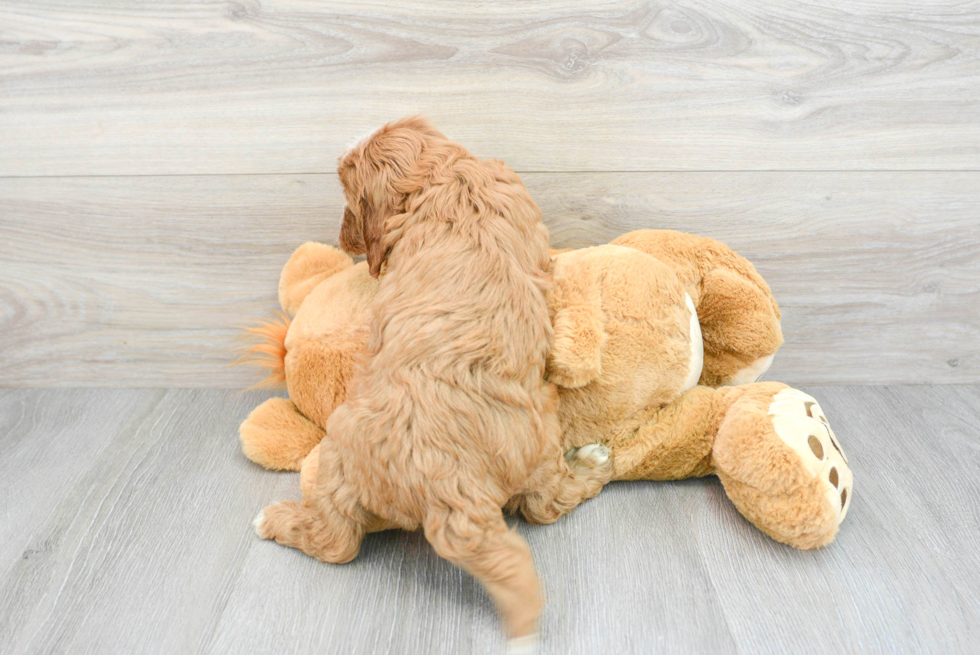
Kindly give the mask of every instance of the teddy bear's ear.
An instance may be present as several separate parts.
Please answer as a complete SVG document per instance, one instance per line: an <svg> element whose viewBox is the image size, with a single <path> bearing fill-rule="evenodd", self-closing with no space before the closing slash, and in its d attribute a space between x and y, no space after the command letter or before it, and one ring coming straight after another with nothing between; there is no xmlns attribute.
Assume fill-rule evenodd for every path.
<svg viewBox="0 0 980 655"><path fill-rule="evenodd" d="M279 280L279 302L284 312L290 316L294 316L300 305L314 287L327 278L353 265L351 257L333 246L315 242L307 242L296 249L284 267Z"/></svg>
<svg viewBox="0 0 980 655"><path fill-rule="evenodd" d="M551 303L553 312L554 342L547 362L546 379L565 388L582 387L602 375L601 356L606 339L605 320L601 300L601 278L598 272L572 253L555 257Z"/></svg>

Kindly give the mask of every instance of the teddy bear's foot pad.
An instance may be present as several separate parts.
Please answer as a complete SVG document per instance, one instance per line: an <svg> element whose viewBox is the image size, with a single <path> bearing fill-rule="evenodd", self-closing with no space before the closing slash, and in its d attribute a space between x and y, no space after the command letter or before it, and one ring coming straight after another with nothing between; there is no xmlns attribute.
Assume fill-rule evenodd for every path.
<svg viewBox="0 0 980 655"><path fill-rule="evenodd" d="M809 472L822 481L825 495L836 515L838 526L843 520L849 507L852 493L853 477L846 458L821 408L814 398L796 389L785 388L774 396L768 410L776 434L798 455Z"/></svg>

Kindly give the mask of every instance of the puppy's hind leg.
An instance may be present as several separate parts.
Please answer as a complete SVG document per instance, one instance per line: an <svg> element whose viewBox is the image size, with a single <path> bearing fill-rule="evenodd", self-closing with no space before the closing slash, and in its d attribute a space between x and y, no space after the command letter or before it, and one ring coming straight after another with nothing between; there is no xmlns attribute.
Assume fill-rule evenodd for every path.
<svg viewBox="0 0 980 655"><path fill-rule="evenodd" d="M286 501L267 506L256 518L253 523L259 537L263 539L273 539L279 544L295 548L323 562L338 563L350 562L358 554L364 534L364 527L340 515L329 498L319 498L312 501Z"/></svg>
<svg viewBox="0 0 980 655"><path fill-rule="evenodd" d="M539 469L532 480L531 491L516 499L516 505L529 522L546 524L552 523L588 499L597 495L604 485L610 481L613 471L611 452L606 446L596 443L573 450L564 456L559 454Z"/></svg>
<svg viewBox="0 0 980 655"><path fill-rule="evenodd" d="M465 513L457 510L429 513L424 523L425 535L437 554L470 573L482 583L493 600L502 617L507 634L513 646L534 641L542 602L539 584L529 549L525 541L515 532L508 529L500 509L490 506L483 510L471 507Z"/></svg>
<svg viewBox="0 0 980 655"><path fill-rule="evenodd" d="M309 493L304 494L304 502L288 501L267 506L255 519L254 525L259 538L272 539L283 545L296 548L323 562L342 563L350 561L357 555L366 530L364 520L359 521L354 518L366 518L367 514L357 501L357 492L344 477L332 444L327 440L320 444L316 481ZM346 511L342 512L337 508L340 503Z"/></svg>

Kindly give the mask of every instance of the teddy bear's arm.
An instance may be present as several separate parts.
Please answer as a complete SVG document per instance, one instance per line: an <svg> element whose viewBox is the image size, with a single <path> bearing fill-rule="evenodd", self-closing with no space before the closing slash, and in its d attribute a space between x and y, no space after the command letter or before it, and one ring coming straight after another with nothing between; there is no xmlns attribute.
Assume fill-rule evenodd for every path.
<svg viewBox="0 0 980 655"><path fill-rule="evenodd" d="M549 357L546 375L548 380L567 388L574 388L584 386L601 375L601 352L606 339L604 314L602 308L600 275L590 266L566 266L564 258L558 258L555 263L552 296L554 343Z"/></svg>
<svg viewBox="0 0 980 655"><path fill-rule="evenodd" d="M619 236L611 243L633 248L654 256L672 268L694 300L701 325L704 347L704 360L700 384L711 386L753 382L767 369L783 340L780 323L781 313L768 285L751 263L724 244L709 238L668 230L639 230Z"/></svg>
<svg viewBox="0 0 980 655"><path fill-rule="evenodd" d="M727 267L717 267L707 272L702 281L701 303L698 307L704 343L704 361L701 383L711 386L743 384L754 382L767 370L783 340L779 314L770 291L763 280L759 285L751 278Z"/></svg>
<svg viewBox="0 0 980 655"><path fill-rule="evenodd" d="M284 267L280 277L278 294L280 304L284 312L290 316L294 316L300 305L313 288L325 279L353 265L353 261L347 254L332 246L315 242L307 242L295 250Z"/></svg>

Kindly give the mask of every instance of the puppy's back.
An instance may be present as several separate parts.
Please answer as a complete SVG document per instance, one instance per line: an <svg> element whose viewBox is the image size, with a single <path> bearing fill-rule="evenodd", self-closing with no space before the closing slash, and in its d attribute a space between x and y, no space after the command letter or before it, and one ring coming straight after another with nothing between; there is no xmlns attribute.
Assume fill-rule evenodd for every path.
<svg viewBox="0 0 980 655"><path fill-rule="evenodd" d="M515 492L542 451L541 443L557 432L554 391L543 382L544 367L553 334L545 295L549 284L547 231L540 219L540 212L515 173L501 164L468 158L459 161L406 204L415 214L388 256L388 266L376 298L370 347L355 408L358 423L373 423L373 428L359 436L366 451L385 454L382 458L359 458L363 474L380 486L406 486L407 497L447 492L439 481L444 479L452 494L460 476L468 481L467 488L483 490L499 508ZM386 500L402 506L395 492ZM392 480L392 461L400 472ZM405 511L413 511L412 503L404 503Z"/></svg>

